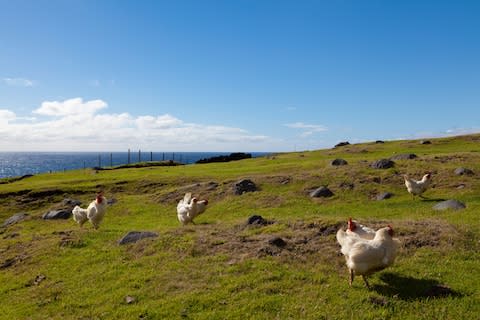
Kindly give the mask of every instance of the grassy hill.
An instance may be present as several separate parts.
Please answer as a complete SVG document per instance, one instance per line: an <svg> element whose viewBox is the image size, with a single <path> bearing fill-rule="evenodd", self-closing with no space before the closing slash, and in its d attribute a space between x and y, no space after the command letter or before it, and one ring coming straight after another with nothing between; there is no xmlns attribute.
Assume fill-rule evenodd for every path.
<svg viewBox="0 0 480 320"><path fill-rule="evenodd" d="M40 175L0 184L0 223L15 214L23 212L29 214L25 220L0 229L0 299L2 303L1 319L476 319L480 313L480 219L480 134L431 140L432 144L421 144L417 140L359 144L318 151L291 153L227 163L177 166L129 168L102 171L82 170ZM367 289L358 277L349 288L347 270L335 238L336 229L344 226L349 216L369 226L378 227L391 224L403 245L393 266L370 277L371 290ZM65 198L82 200L84 208L101 188L107 197L115 199L98 231L87 224L81 230L73 220L42 220L42 214L60 206ZM196 219L196 225L181 226L176 217L176 204L186 191L209 200L208 210ZM419 179L427 170L433 174L433 186L425 194L428 199L412 199L404 187L402 174L407 173ZM406 153L417 154L416 159L395 161L395 167L388 169L374 169L369 166L373 161ZM129 231L155 231L159 236L120 246L117 241ZM233 194L233 184L244 178L252 180L260 190L238 196ZM456 199L466 204L465 210L434 211L432 207L443 199ZM327 186L335 195L328 198L310 198L309 192L319 186ZM255 213L274 223L263 226L248 226L247 219ZM454 170L460 167L472 169L475 175L455 175ZM346 159L348 166L331 166L331 161L337 158ZM383 192L393 193L391 198L379 201L374 196ZM278 236L287 244L281 248L272 241Z"/></svg>

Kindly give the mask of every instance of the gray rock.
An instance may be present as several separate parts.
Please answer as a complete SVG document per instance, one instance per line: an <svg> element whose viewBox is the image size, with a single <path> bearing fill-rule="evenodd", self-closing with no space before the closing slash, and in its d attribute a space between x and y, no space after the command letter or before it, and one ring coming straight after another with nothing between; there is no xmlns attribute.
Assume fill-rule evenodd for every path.
<svg viewBox="0 0 480 320"><path fill-rule="evenodd" d="M389 192L384 192L379 194L374 198L378 201L389 199L393 196L393 194Z"/></svg>
<svg viewBox="0 0 480 320"><path fill-rule="evenodd" d="M384 169L391 168L393 167L395 163L392 160L388 159L380 159L370 164L370 167L376 169Z"/></svg>
<svg viewBox="0 0 480 320"><path fill-rule="evenodd" d="M332 166L338 166L347 165L348 163L347 161L343 159L337 158L338 159L334 159L331 163Z"/></svg>
<svg viewBox="0 0 480 320"><path fill-rule="evenodd" d="M461 167L456 169L455 169L454 173L457 175L474 175L474 172L470 169L465 168Z"/></svg>
<svg viewBox="0 0 480 320"><path fill-rule="evenodd" d="M154 232L144 231L129 231L125 236L121 238L118 242L119 245L122 245L130 243L134 243L140 240L145 238L158 237L158 233Z"/></svg>
<svg viewBox="0 0 480 320"><path fill-rule="evenodd" d="M420 144L425 145L431 144L431 141L427 140L422 140L421 142L420 140Z"/></svg>
<svg viewBox="0 0 480 320"><path fill-rule="evenodd" d="M237 195L241 195L244 193L249 192L253 192L257 191L257 188L254 182L248 179L244 179L234 184L234 194Z"/></svg>
<svg viewBox="0 0 480 320"><path fill-rule="evenodd" d="M412 153L409 153L405 154L400 154L390 157L390 160L396 161L397 160L408 160L417 158L417 155Z"/></svg>
<svg viewBox="0 0 480 320"><path fill-rule="evenodd" d="M443 201L436 204L433 208L435 210L446 210L450 209L455 210L460 210L466 208L466 205L458 200L451 199L449 200Z"/></svg>
<svg viewBox="0 0 480 320"><path fill-rule="evenodd" d="M65 206L72 207L72 210L74 206L79 206L83 203L79 200L67 198L65 198L62 203Z"/></svg>
<svg viewBox="0 0 480 320"><path fill-rule="evenodd" d="M334 193L328 188L324 186L316 189L311 192L310 193L310 197L314 198L323 197L330 197L334 195Z"/></svg>
<svg viewBox="0 0 480 320"><path fill-rule="evenodd" d="M5 220L3 224L2 223L2 227L6 227L10 225L12 225L21 221L25 219L29 215L26 213L18 213Z"/></svg>
<svg viewBox="0 0 480 320"><path fill-rule="evenodd" d="M334 147L338 147L350 145L351 144L347 141L343 141L345 142L340 142L335 145Z"/></svg>
<svg viewBox="0 0 480 320"><path fill-rule="evenodd" d="M112 199L107 199L107 203L108 205L112 205L118 202L119 201L115 198L110 198Z"/></svg>
<svg viewBox="0 0 480 320"><path fill-rule="evenodd" d="M53 219L68 219L70 218L72 214L71 210L59 209L61 210L52 210L46 213L42 216L42 219L48 220Z"/></svg>
<svg viewBox="0 0 480 320"><path fill-rule="evenodd" d="M385 142L382 140L376 140L375 143L378 144L382 144Z"/></svg>

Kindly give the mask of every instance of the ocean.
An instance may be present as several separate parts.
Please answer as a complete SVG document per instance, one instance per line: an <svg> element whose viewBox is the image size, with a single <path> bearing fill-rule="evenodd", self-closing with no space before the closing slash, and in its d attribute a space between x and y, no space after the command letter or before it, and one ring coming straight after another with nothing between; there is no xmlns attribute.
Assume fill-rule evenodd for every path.
<svg viewBox="0 0 480 320"><path fill-rule="evenodd" d="M106 167L146 161L155 161L172 160L186 164L191 164L201 159L230 154L230 152L137 152L130 152L130 162L128 152L115 152L109 153L87 152L0 152L0 178L3 178L51 172L61 172L67 170L79 169L95 167ZM262 152L250 152L254 158L267 155L270 153Z"/></svg>

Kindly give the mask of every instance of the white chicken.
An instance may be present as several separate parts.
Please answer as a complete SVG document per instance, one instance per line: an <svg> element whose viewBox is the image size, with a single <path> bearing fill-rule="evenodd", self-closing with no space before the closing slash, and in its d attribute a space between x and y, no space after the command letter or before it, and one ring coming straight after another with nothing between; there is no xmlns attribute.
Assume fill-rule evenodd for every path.
<svg viewBox="0 0 480 320"><path fill-rule="evenodd" d="M370 287L366 277L371 274L384 269L393 264L397 254L397 250L400 244L398 240L393 238L393 228L390 226L377 230L373 239L369 240L361 238L358 234L345 232L341 228L337 233L337 240L341 246L341 252L344 254L350 274L349 283L351 287L355 275L361 275L368 289Z"/></svg>
<svg viewBox="0 0 480 320"><path fill-rule="evenodd" d="M83 227L83 224L88 220L87 215L87 209L84 209L77 205L77 206L74 207L72 211L73 219L78 223L80 227Z"/></svg>
<svg viewBox="0 0 480 320"><path fill-rule="evenodd" d="M183 199L180 200L177 206L177 216L179 221L184 225L188 224L190 222L194 224L193 219L205 211L208 204L208 200L201 200L199 201L196 197L192 198L191 193L186 193Z"/></svg>
<svg viewBox="0 0 480 320"><path fill-rule="evenodd" d="M351 218L349 218L348 223L348 227L346 231L347 234L352 234L350 233L356 234L361 237L361 238L370 240L374 238L375 236L375 230L374 230L359 223Z"/></svg>
<svg viewBox="0 0 480 320"><path fill-rule="evenodd" d="M107 199L104 197L102 192L99 192L97 195L95 200L90 203L86 210L76 205L72 211L73 219L82 227L86 220L90 221L95 229L98 229L99 225L103 219L106 212L107 204Z"/></svg>
<svg viewBox="0 0 480 320"><path fill-rule="evenodd" d="M425 198L421 195L426 191L430 184L431 180L431 175L432 174L428 173L423 176L421 180L417 180L411 179L408 175L404 175L405 185L406 186L408 191L412 196L413 198L417 195L423 198Z"/></svg>

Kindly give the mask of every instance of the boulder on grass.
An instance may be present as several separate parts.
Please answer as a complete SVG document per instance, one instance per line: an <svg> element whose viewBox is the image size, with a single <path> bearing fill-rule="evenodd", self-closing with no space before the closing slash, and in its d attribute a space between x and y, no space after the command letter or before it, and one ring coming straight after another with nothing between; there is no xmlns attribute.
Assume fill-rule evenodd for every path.
<svg viewBox="0 0 480 320"><path fill-rule="evenodd" d="M244 193L257 191L257 188L254 182L248 179L244 179L234 184L234 194L237 195L241 195Z"/></svg>
<svg viewBox="0 0 480 320"><path fill-rule="evenodd" d="M118 241L118 244L122 245L130 243L134 243L140 240L145 238L158 237L158 233L154 232L144 231L130 231L123 237Z"/></svg>
<svg viewBox="0 0 480 320"><path fill-rule="evenodd" d="M337 158L338 159L334 159L331 163L332 166L338 166L347 165L348 163L347 161L343 159Z"/></svg>
<svg viewBox="0 0 480 320"><path fill-rule="evenodd" d="M63 219L69 219L72 215L72 214L71 210L61 209L59 210L52 210L46 213L42 216L42 219L48 220Z"/></svg>
<svg viewBox="0 0 480 320"><path fill-rule="evenodd" d="M391 168L393 167L395 163L392 160L388 159L380 159L370 164L370 167L376 169L386 169Z"/></svg>
<svg viewBox="0 0 480 320"><path fill-rule="evenodd" d="M310 197L314 198L325 197L330 197L334 195L334 193L328 188L324 186L316 189L311 192L310 193Z"/></svg>
<svg viewBox="0 0 480 320"><path fill-rule="evenodd" d="M2 223L2 227L6 227L10 225L12 225L21 221L25 219L29 215L26 213L18 213L5 220L3 224Z"/></svg>
<svg viewBox="0 0 480 320"><path fill-rule="evenodd" d="M334 147L340 147L349 145L351 144L347 141L343 141L345 142L340 142L335 145Z"/></svg>
<svg viewBox="0 0 480 320"><path fill-rule="evenodd" d="M458 200L451 199L449 200L443 201L436 204L433 208L435 210L439 211L451 209L454 210L458 210L465 209L466 207L466 205Z"/></svg>
<svg viewBox="0 0 480 320"><path fill-rule="evenodd" d="M470 169L461 167L456 169L455 169L454 173L457 175L474 175L474 172Z"/></svg>
<svg viewBox="0 0 480 320"><path fill-rule="evenodd" d="M381 193L377 195L376 195L375 199L378 201L389 199L393 196L393 194L389 192L385 192Z"/></svg>

